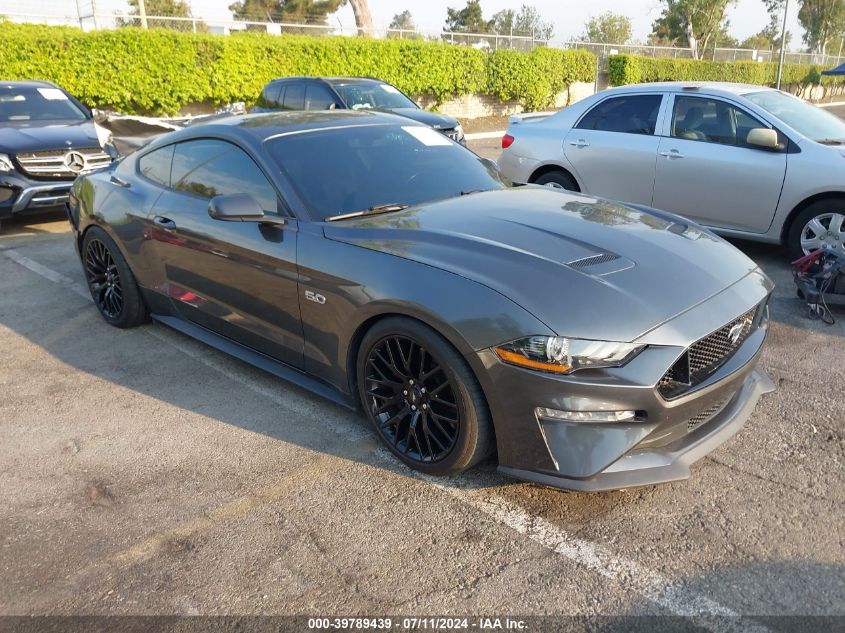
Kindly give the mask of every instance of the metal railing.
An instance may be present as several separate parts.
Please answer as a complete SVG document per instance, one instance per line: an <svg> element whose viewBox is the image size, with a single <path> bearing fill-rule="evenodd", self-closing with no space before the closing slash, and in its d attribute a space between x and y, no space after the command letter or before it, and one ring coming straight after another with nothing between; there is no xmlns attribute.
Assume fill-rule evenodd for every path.
<svg viewBox="0 0 845 633"><path fill-rule="evenodd" d="M530 34L467 33L417 29L374 28L363 33L354 25L339 23L333 24L331 15L326 24L303 24L251 21L232 19L204 19L190 17L146 16L147 28L166 28L189 32L202 32L226 35L234 32L253 31L279 35L286 34L333 35L353 36L363 34L377 38L434 40L486 50L512 49L530 51L537 47L588 50L597 56L600 69L605 69L608 56L616 54L632 54L662 58L693 58L692 50L684 47L602 43L556 39L542 39ZM142 27L141 16L122 13L96 13L69 15L6 14L5 18L13 21L60 25L77 25L84 30L111 29L129 26ZM704 59L719 61L777 61L777 51L713 47L705 52ZM799 52L787 52L785 63L805 63L826 66L838 65L844 58L840 55L823 55Z"/></svg>

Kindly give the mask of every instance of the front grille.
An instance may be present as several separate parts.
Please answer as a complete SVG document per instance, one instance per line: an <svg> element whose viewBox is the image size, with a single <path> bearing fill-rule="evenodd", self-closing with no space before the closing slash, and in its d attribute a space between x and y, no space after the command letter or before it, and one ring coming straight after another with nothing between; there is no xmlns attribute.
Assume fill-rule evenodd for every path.
<svg viewBox="0 0 845 633"><path fill-rule="evenodd" d="M658 391L665 398L677 397L705 380L729 360L751 333L753 329L758 306L742 315L709 335L692 344L661 379L658 385Z"/></svg>
<svg viewBox="0 0 845 633"><path fill-rule="evenodd" d="M79 175L107 166L111 163L111 157L100 148L69 149L65 148L61 149L22 153L16 155L16 160L23 172L37 179L62 178L72 179Z"/></svg>
<svg viewBox="0 0 845 633"><path fill-rule="evenodd" d="M455 141L460 141L460 135L455 128L449 128L447 129L440 129L439 131L443 134Z"/></svg>
<svg viewBox="0 0 845 633"><path fill-rule="evenodd" d="M727 402L727 400L721 400L707 408L707 409L689 419L687 422L687 430L691 431L712 418L722 410Z"/></svg>

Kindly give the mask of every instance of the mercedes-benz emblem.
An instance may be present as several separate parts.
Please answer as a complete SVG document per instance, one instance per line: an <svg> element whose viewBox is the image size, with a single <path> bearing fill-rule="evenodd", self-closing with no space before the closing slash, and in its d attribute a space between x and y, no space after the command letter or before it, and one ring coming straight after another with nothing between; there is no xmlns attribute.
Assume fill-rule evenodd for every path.
<svg viewBox="0 0 845 633"><path fill-rule="evenodd" d="M66 154L64 158L64 164L71 172L78 173L84 170L86 166L86 161L84 156L78 152L72 151Z"/></svg>

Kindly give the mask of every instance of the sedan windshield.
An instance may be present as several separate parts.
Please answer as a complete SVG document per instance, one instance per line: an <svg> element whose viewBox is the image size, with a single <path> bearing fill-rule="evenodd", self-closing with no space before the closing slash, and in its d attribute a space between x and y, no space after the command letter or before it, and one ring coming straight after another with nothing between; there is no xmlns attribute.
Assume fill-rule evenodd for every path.
<svg viewBox="0 0 845 633"><path fill-rule="evenodd" d="M785 93L770 90L744 95L747 99L775 116L804 136L817 142L831 144L845 144L845 122L828 112Z"/></svg>
<svg viewBox="0 0 845 633"><path fill-rule="evenodd" d="M0 122L37 121L53 120L58 121L81 121L87 118L85 114L77 105L73 103L63 91L52 87L25 88L0 85Z"/></svg>
<svg viewBox="0 0 845 633"><path fill-rule="evenodd" d="M389 84L369 83L356 83L341 85L335 84L334 87L350 109L377 109L418 108L417 104L412 101L397 89Z"/></svg>
<svg viewBox="0 0 845 633"><path fill-rule="evenodd" d="M328 217L383 207L409 206L483 190L505 188L494 168L468 150L428 127L412 125L366 125L352 127L317 130L274 138L266 142L269 152L307 206L314 220L321 221Z"/></svg>

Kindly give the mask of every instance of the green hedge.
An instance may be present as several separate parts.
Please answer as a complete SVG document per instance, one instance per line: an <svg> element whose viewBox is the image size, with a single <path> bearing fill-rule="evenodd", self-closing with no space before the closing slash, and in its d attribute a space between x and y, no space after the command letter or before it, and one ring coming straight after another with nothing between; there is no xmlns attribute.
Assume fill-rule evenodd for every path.
<svg viewBox="0 0 845 633"><path fill-rule="evenodd" d="M594 81L596 60L590 53L542 49L527 53L509 51L490 54L468 47L430 41L333 37L279 36L257 33L240 33L227 36L175 32L163 29L144 30L133 28L85 33L73 27L54 27L0 22L0 75L7 80L42 78L59 84L91 106L112 108L127 113L171 114L191 104L208 102L219 104L237 101L253 103L268 80L290 75L360 75L380 77L412 95L431 95L439 102L463 94L486 93L505 99L517 99L530 109L548 106L556 93L572 81Z"/></svg>
<svg viewBox="0 0 845 633"><path fill-rule="evenodd" d="M554 97L572 83L576 81L594 82L596 70L596 57L587 51L568 51L546 48L538 48L529 53L507 50L497 51L489 55L488 67L487 92L503 100L517 100L529 110L541 109L551 104Z"/></svg>
<svg viewBox="0 0 845 633"><path fill-rule="evenodd" d="M668 58L655 58L627 55L614 55L609 58L609 80L612 85L624 85L636 83L660 81L722 81L762 85L772 85L776 83L777 63L744 61L740 62L718 62ZM819 82L821 67L804 64L785 64L783 69L782 84L814 84ZM822 83L830 83L837 80L825 76Z"/></svg>

